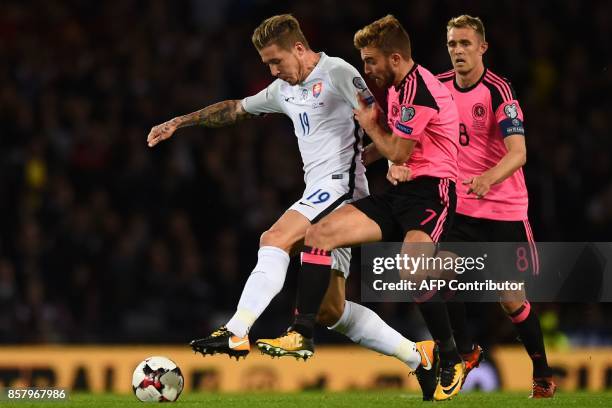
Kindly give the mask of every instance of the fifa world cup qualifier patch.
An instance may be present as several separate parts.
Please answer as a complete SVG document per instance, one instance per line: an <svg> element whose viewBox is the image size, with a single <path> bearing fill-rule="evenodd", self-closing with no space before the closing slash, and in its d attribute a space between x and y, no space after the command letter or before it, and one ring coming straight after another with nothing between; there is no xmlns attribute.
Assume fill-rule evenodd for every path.
<svg viewBox="0 0 612 408"><path fill-rule="evenodd" d="M360 77L354 77L352 81L354 86L358 89L360 90L364 90L367 88L365 83L363 79Z"/></svg>
<svg viewBox="0 0 612 408"><path fill-rule="evenodd" d="M518 114L518 109L515 103L511 103L513 104L506 105L504 108L504 112L508 118L513 119L517 118Z"/></svg>
<svg viewBox="0 0 612 408"><path fill-rule="evenodd" d="M503 110L505 115L506 115L506 119L503 119L500 123L501 130L504 137L514 134L520 134L524 135L525 132L522 121L518 118L518 107L516 103L511 103L504 106Z"/></svg>
<svg viewBox="0 0 612 408"><path fill-rule="evenodd" d="M401 109L401 121L403 122L407 122L411 120L415 115L415 111L414 107L410 106L411 107L402 106Z"/></svg>

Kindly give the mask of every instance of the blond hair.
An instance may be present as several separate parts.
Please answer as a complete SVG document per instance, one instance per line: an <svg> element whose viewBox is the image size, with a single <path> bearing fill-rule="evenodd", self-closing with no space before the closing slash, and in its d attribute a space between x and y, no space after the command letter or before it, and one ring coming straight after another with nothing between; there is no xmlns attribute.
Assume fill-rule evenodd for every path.
<svg viewBox="0 0 612 408"><path fill-rule="evenodd" d="M374 47L379 49L387 56L393 53L399 53L403 58L407 60L411 58L411 45L409 36L398 20L392 14L375 21L356 32L354 39L354 45L358 50L367 47Z"/></svg>
<svg viewBox="0 0 612 408"><path fill-rule="evenodd" d="M484 25L482 21L479 17L475 17L465 14L450 19L447 24L447 32L454 28L472 28L475 32L481 36L483 43L485 40L485 30Z"/></svg>
<svg viewBox="0 0 612 408"><path fill-rule="evenodd" d="M296 42L300 42L304 45L306 49L310 49L309 45L304 35L301 30L299 23L291 14L284 14L271 17L263 21L254 31L252 37L252 42L258 51L270 45L275 44L284 49L290 50Z"/></svg>

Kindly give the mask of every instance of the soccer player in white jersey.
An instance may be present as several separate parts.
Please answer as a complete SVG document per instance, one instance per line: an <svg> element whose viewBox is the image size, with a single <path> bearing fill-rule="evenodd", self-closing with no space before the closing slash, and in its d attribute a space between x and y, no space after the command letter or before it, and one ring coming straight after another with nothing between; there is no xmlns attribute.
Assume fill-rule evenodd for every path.
<svg viewBox="0 0 612 408"><path fill-rule="evenodd" d="M285 212L271 228L262 234L257 264L246 282L235 314L229 321L206 338L194 340L189 345L203 355L221 353L236 357L246 356L250 349L248 334L250 328L283 286L291 252L300 249L307 229L310 225L345 203L369 195L364 167L360 161L362 132L354 120L353 109L359 106L357 95L371 104L374 99L357 70L343 60L312 51L295 18L290 15L278 15L265 20L254 32L252 40L263 61L277 79L256 95L239 100L229 100L217 103L195 112L175 118L152 128L147 139L150 147L172 136L177 129L188 126L220 127L268 113L283 113L292 120L304 166L306 187L303 196ZM416 344L406 339L385 323L378 315L361 305L351 304L353 308L364 311L349 324L362 327L359 338L352 339L384 354L395 356L414 370L423 364L427 369L433 359L433 341L426 341ZM344 284L349 272L350 258L349 249L341 249L333 252L332 274L330 291L344 291ZM304 344L295 357L308 358L312 353L312 345Z"/></svg>

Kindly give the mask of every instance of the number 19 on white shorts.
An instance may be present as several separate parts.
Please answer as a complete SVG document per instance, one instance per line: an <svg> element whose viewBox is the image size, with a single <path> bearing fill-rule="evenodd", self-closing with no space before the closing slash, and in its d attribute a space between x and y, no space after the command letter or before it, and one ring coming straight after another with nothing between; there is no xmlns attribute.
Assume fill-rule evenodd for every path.
<svg viewBox="0 0 612 408"><path fill-rule="evenodd" d="M289 208L298 212L305 216L309 221L314 222L318 221L323 216L340 207L346 202L352 201L347 195L349 191L347 180L330 180L327 182L322 182L307 187L302 197Z"/></svg>

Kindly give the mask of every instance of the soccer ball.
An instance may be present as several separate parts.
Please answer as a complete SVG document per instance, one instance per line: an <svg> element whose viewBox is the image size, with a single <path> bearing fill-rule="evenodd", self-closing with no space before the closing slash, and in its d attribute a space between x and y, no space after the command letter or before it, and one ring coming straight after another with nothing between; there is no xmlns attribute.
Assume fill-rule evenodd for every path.
<svg viewBox="0 0 612 408"><path fill-rule="evenodd" d="M183 390L184 383L184 379L180 369L173 361L165 357L157 356L152 356L141 362L135 369L133 373L132 382L133 391L139 400L145 402L157 402L176 401Z"/></svg>

